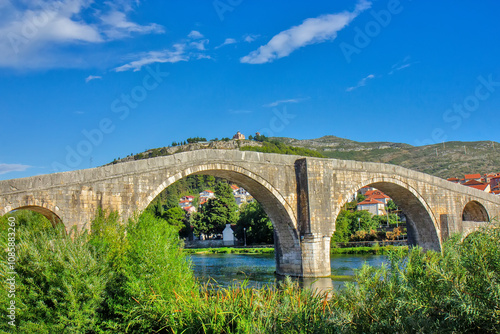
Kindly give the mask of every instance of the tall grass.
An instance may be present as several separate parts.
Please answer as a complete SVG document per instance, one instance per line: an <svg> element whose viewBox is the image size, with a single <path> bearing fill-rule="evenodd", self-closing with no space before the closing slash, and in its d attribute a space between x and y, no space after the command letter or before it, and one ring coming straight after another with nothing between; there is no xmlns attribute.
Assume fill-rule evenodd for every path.
<svg viewBox="0 0 500 334"><path fill-rule="evenodd" d="M246 283L219 290L208 284L196 283L175 231L164 221L146 213L135 217L127 222L121 222L118 214L99 211L88 231L69 236L61 230L55 229L39 216L16 212L19 224L16 303L18 310L16 330L9 327L3 311L0 331L25 333L310 333L500 333L500 228L496 226L482 229L462 240L458 235L444 243L444 253L426 252L417 247L409 250L395 249L388 253L390 264L380 268L364 267L357 272L354 282L346 284L345 288L321 294L301 289L289 280L276 287L269 286L259 289L247 288ZM4 216L0 219L1 247L5 247L6 221ZM0 302L5 306L8 301L5 293L0 293ZM2 265L1 274L6 276L6 266ZM0 287L6 291L5 281Z"/></svg>

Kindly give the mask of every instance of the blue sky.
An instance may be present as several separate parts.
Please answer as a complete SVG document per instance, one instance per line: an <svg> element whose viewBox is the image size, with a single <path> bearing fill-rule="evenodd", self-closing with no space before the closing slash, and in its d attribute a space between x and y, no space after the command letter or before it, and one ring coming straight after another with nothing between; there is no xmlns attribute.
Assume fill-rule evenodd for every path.
<svg viewBox="0 0 500 334"><path fill-rule="evenodd" d="M212 1L138 1L124 0L109 2L85 0L46 1L30 0L16 1L0 0L0 109L2 121L0 136L0 180L98 166L118 158L196 136L211 138L232 136L238 130L247 135L255 133L304 139L332 135L360 141L391 141L420 145L455 140L471 141L486 140L500 141L497 118L500 107L500 26L498 22L499 3L495 1L411 1L407 0L307 1L216 0Z"/></svg>

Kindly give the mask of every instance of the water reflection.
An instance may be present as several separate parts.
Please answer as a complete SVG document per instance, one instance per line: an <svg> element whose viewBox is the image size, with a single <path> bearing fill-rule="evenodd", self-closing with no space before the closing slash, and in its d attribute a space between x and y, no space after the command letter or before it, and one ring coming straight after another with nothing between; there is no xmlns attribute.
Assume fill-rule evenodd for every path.
<svg viewBox="0 0 500 334"><path fill-rule="evenodd" d="M284 278L275 275L275 260L273 254L192 254L191 258L195 275L201 283L210 281L216 285L222 287L226 287L233 284L238 284L246 281L249 287L261 288L264 285L274 284ZM346 281L352 280L355 269L359 269L365 263L371 266L380 266L387 261L385 256L381 255L332 255L331 262L332 274L332 278L304 278L298 279L299 283L302 287L320 291L324 291L328 289L342 287Z"/></svg>

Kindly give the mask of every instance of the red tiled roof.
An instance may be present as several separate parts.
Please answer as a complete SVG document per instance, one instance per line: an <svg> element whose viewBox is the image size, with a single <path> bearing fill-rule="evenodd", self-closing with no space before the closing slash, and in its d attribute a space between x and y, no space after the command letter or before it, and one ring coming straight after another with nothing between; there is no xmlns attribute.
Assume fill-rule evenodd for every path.
<svg viewBox="0 0 500 334"><path fill-rule="evenodd" d="M453 178L448 178L447 181L459 181L459 179L455 177L451 177Z"/></svg>
<svg viewBox="0 0 500 334"><path fill-rule="evenodd" d="M382 192L379 190L370 190L372 191L367 191L365 194L366 197L381 198L390 198L390 197L386 195Z"/></svg>
<svg viewBox="0 0 500 334"><path fill-rule="evenodd" d="M232 186L231 184L231 188L234 190L238 190L240 188L238 186L233 184Z"/></svg>
<svg viewBox="0 0 500 334"><path fill-rule="evenodd" d="M470 179L476 179L481 178L481 174L477 173L478 174L467 174L463 177L467 180Z"/></svg>
<svg viewBox="0 0 500 334"><path fill-rule="evenodd" d="M468 181L464 183L462 184L468 186L482 185L486 183L484 183L473 179Z"/></svg>
<svg viewBox="0 0 500 334"><path fill-rule="evenodd" d="M483 191L490 185L488 184L479 184L475 185L467 185L470 187Z"/></svg>
<svg viewBox="0 0 500 334"><path fill-rule="evenodd" d="M380 204L385 204L373 198L368 198L363 201L357 204L359 205L363 205Z"/></svg>
<svg viewBox="0 0 500 334"><path fill-rule="evenodd" d="M492 191L490 192L496 195L500 195L500 190L493 190L495 191Z"/></svg>

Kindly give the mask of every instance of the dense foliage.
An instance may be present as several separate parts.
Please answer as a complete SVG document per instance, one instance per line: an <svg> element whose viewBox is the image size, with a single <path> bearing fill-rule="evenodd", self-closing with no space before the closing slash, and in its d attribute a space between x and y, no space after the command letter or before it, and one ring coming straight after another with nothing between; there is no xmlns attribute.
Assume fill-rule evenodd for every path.
<svg viewBox="0 0 500 334"><path fill-rule="evenodd" d="M221 233L227 224L235 224L238 216L238 205L237 205L231 188L227 182L219 182L215 188L215 198L211 198L201 206L199 212L194 217L192 224L196 235L205 234L205 235Z"/></svg>
<svg viewBox="0 0 500 334"><path fill-rule="evenodd" d="M305 148L292 146L276 141L264 141L262 146L244 146L239 149L245 151L253 151L267 153L272 153L292 155L296 155L314 157L324 157L322 154L314 150Z"/></svg>
<svg viewBox="0 0 500 334"><path fill-rule="evenodd" d="M246 244L258 244L262 243L269 244L274 244L274 232L273 225L271 221L260 204L256 201L245 205L241 207L241 212L239 216L235 231L235 235L238 239L243 240L246 233Z"/></svg>
<svg viewBox="0 0 500 334"><path fill-rule="evenodd" d="M336 228L331 240L334 243L342 243L356 241L392 240L394 233L392 232L376 231L381 226L387 226L387 215L373 215L369 212L364 210L357 211L353 210L341 210L338 216L335 224ZM396 214L389 214L389 225L393 226L400 223L399 218ZM398 228L396 233L400 233L403 232L403 228Z"/></svg>
<svg viewBox="0 0 500 334"><path fill-rule="evenodd" d="M379 268L365 267L358 271L354 282L346 284L344 289L331 291L329 295L304 290L287 280L277 288L249 289L243 285L221 290L197 285L179 243L176 230L164 220L145 212L123 224L116 213L98 212L88 232L67 234L63 229L53 228L50 222L36 214L16 212L16 251L18 255L16 286L17 326L15 330L8 325L5 311L1 316L0 331L23 333L319 333L498 333L500 329L500 226L484 228L462 240L461 236L455 236L443 244L443 254L414 248L408 251L398 250L389 253L390 264ZM1 248L7 248L7 217L0 217ZM6 293L1 293L0 302L5 306L9 301ZM2 278L9 274L4 261L1 267ZM7 291L6 280L1 280L1 290Z"/></svg>

